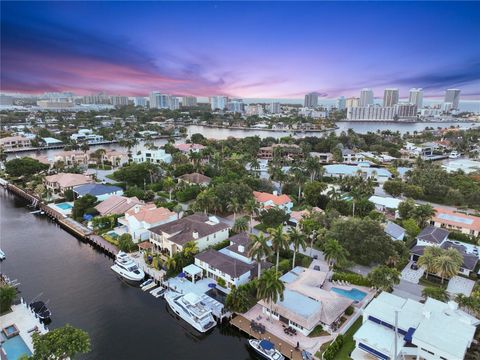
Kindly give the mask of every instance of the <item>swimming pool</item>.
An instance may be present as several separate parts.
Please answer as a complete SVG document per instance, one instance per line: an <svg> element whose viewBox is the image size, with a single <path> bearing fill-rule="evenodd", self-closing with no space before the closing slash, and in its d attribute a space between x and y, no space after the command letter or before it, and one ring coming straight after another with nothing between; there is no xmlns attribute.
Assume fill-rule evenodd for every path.
<svg viewBox="0 0 480 360"><path fill-rule="evenodd" d="M70 203L66 202L62 202L64 203L60 203L56 204L56 206L63 210L69 210L73 207Z"/></svg>
<svg viewBox="0 0 480 360"><path fill-rule="evenodd" d="M350 289L352 290L339 289L341 288L332 287L331 290L332 291L340 295L351 299L352 300L356 301L360 301L364 299L364 298L367 294L366 293L355 288Z"/></svg>
<svg viewBox="0 0 480 360"><path fill-rule="evenodd" d="M1 344L4 350L7 355L7 360L16 360L20 359L20 357L24 355L31 356L32 353L26 344L21 337L18 335L6 340Z"/></svg>

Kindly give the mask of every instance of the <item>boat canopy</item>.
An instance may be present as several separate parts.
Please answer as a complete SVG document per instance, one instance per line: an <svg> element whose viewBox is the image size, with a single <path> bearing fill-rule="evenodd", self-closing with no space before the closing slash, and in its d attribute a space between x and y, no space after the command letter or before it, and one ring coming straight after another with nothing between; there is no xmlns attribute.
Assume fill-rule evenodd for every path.
<svg viewBox="0 0 480 360"><path fill-rule="evenodd" d="M272 350L274 348L274 344L267 340L263 340L260 342L260 346L265 350Z"/></svg>

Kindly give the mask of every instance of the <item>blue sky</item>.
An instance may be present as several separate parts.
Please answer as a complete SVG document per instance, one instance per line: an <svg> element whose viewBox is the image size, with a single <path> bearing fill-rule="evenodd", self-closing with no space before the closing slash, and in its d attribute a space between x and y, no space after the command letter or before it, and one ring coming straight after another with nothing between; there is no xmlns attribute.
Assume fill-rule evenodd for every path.
<svg viewBox="0 0 480 360"><path fill-rule="evenodd" d="M103 91L115 94L145 95L152 90L201 96L220 94L245 97L271 97L296 98L309 91L316 91L327 97L356 95L362 87L373 87L376 96L381 96L384 87L399 87L403 96L412 87L423 87L428 96L441 96L446 87L459 87L465 98L480 99L480 2L156 2L1 2L1 68L2 91L38 92L68 90L81 94Z"/></svg>

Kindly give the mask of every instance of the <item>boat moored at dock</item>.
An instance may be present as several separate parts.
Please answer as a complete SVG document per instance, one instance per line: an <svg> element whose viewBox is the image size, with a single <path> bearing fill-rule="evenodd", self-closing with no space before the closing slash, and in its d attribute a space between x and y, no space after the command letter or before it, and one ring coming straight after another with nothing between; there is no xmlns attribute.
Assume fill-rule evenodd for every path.
<svg viewBox="0 0 480 360"><path fill-rule="evenodd" d="M51 313L51 312L43 301L37 301L30 303L30 307L38 318L41 320L46 321L50 319L52 314Z"/></svg>
<svg viewBox="0 0 480 360"><path fill-rule="evenodd" d="M280 351L276 350L273 343L267 340L263 340L252 339L248 340L249 344L255 351L255 352L261 356L266 359L273 360L284 360L285 358L281 353Z"/></svg>
<svg viewBox="0 0 480 360"><path fill-rule="evenodd" d="M216 323L211 312L202 302L201 298L194 293L180 294L173 291L168 291L164 296L169 306L174 312L198 331L203 333L208 331L214 327Z"/></svg>
<svg viewBox="0 0 480 360"><path fill-rule="evenodd" d="M144 271L138 267L137 263L134 262L132 258L130 258L127 254L123 252L119 252L116 257L115 263L111 268L112 270L125 280L130 283L137 285L144 279L145 275Z"/></svg>

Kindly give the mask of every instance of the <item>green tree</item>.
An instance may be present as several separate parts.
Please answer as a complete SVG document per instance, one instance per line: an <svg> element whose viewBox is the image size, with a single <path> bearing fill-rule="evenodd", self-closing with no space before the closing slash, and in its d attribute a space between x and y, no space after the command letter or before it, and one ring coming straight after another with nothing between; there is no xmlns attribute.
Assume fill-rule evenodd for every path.
<svg viewBox="0 0 480 360"><path fill-rule="evenodd" d="M244 232L248 230L249 228L249 222L248 217L244 217L237 218L233 225L232 230L236 233Z"/></svg>
<svg viewBox="0 0 480 360"><path fill-rule="evenodd" d="M89 335L83 330L75 328L68 324L65 326L52 330L45 334L41 334L34 332L32 336L34 351L33 359L43 360L46 359L58 360L73 359L78 354L83 354L89 352L91 347Z"/></svg>
<svg viewBox="0 0 480 360"><path fill-rule="evenodd" d="M341 263L346 261L348 253L338 241L334 239L328 239L324 245L324 249L325 261L326 259L330 268L336 263Z"/></svg>
<svg viewBox="0 0 480 360"><path fill-rule="evenodd" d="M17 158L7 161L5 165L5 170L9 175L14 177L18 177L22 176L26 178L39 173L48 169L49 165L42 163L35 159L28 157L22 158Z"/></svg>
<svg viewBox="0 0 480 360"><path fill-rule="evenodd" d="M391 291L394 285L399 284L400 280L400 273L397 269L393 268L383 265L379 265L372 270L368 275L368 278L371 283L376 289L384 291Z"/></svg>
<svg viewBox="0 0 480 360"><path fill-rule="evenodd" d="M292 270L295 266L295 263L296 255L300 248L302 248L304 252L306 248L306 236L302 233L296 228L290 228L288 231L288 240L289 244L293 245L293 251Z"/></svg>
<svg viewBox="0 0 480 360"><path fill-rule="evenodd" d="M270 228L267 230L270 235L270 239L272 244L273 249L276 254L276 263L275 270L278 271L279 259L280 251L282 250L286 250L288 247L288 239L286 235L283 230L283 225L278 225L278 226L274 228Z"/></svg>
<svg viewBox="0 0 480 360"><path fill-rule="evenodd" d="M384 191L391 195L395 197L397 197L401 195L403 191L403 182L400 180L387 180L383 185L383 187Z"/></svg>
<svg viewBox="0 0 480 360"><path fill-rule="evenodd" d="M430 287L425 287L422 291L422 295L425 299L429 298L429 297L443 302L447 302L449 299L449 297L445 288L432 286Z"/></svg>
<svg viewBox="0 0 480 360"><path fill-rule="evenodd" d="M239 199L233 198L232 198L228 200L227 205L227 209L232 212L233 212L234 217L233 219L234 223L236 220L236 216L237 212L240 212L242 208L242 206L238 200Z"/></svg>
<svg viewBox="0 0 480 360"><path fill-rule="evenodd" d="M118 239L118 244L119 248L121 251L130 252L134 251L137 247L137 246L133 241L131 235L127 233L123 233L125 234L120 235Z"/></svg>
<svg viewBox="0 0 480 360"><path fill-rule="evenodd" d="M323 197L322 192L326 190L327 186L326 184L321 182L316 181L312 181L307 183L306 183L304 187L304 196L307 203L311 206L319 206L321 202Z"/></svg>
<svg viewBox="0 0 480 360"><path fill-rule="evenodd" d="M270 317L271 319L273 304L280 300L284 301L283 300L283 295L285 288L284 283L280 279L280 275L277 270L269 269L263 273L258 282L258 290L257 297L267 302L270 306Z"/></svg>
<svg viewBox="0 0 480 360"><path fill-rule="evenodd" d="M275 207L274 207L267 210L262 211L260 214L259 218L262 223L268 227L276 227L283 224L284 223L289 220L290 216L282 209Z"/></svg>
<svg viewBox="0 0 480 360"><path fill-rule="evenodd" d="M87 194L74 201L74 205L72 209L72 217L78 221L83 221L83 214L89 214L94 215L97 213L94 207L97 201L97 197Z"/></svg>
<svg viewBox="0 0 480 360"><path fill-rule="evenodd" d="M17 295L17 291L14 287L6 285L0 287L0 314L1 314L7 311L11 306Z"/></svg>
<svg viewBox="0 0 480 360"><path fill-rule="evenodd" d="M425 268L425 277L428 278L428 275L431 274L436 273L437 270L436 265L436 258L442 254L442 249L438 247L431 246L425 248L423 255L418 258L417 264Z"/></svg>
<svg viewBox="0 0 480 360"><path fill-rule="evenodd" d="M261 277L261 262L265 260L271 253L271 247L267 244L267 240L261 231L258 235L250 234L250 245L248 251L248 255L256 261L258 268L257 273L257 277Z"/></svg>
<svg viewBox="0 0 480 360"><path fill-rule="evenodd" d="M63 194L65 199L65 200L69 201L73 201L74 199L74 193L72 189L69 189L65 190Z"/></svg>
<svg viewBox="0 0 480 360"><path fill-rule="evenodd" d="M445 278L449 278L457 274L460 268L461 264L457 262L449 255L444 253L435 259L435 268L437 273L441 278L441 282L443 283Z"/></svg>
<svg viewBox="0 0 480 360"><path fill-rule="evenodd" d="M420 227L419 227L414 219L404 219L406 220L402 221L402 225L404 228L408 236L413 239L420 233Z"/></svg>
<svg viewBox="0 0 480 360"><path fill-rule="evenodd" d="M256 200L252 197L246 201L244 208L250 218L249 225L250 233L253 229L253 220L254 216L258 215L258 211L259 205Z"/></svg>

